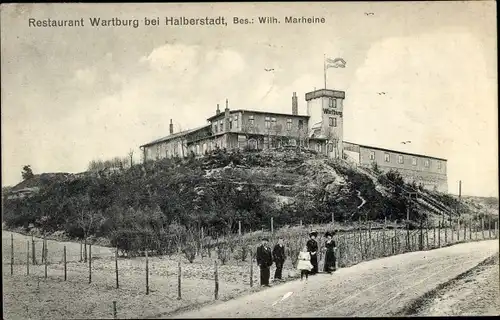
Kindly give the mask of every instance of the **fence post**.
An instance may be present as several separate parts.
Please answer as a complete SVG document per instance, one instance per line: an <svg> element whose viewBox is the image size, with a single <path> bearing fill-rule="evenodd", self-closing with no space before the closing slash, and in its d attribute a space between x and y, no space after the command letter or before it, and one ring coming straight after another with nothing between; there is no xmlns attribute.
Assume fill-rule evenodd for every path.
<svg viewBox="0 0 500 320"><path fill-rule="evenodd" d="M300 227L302 227L302 218L300 221Z"/></svg>
<svg viewBox="0 0 500 320"><path fill-rule="evenodd" d="M41 254L42 258L41 259L41 263L44 263L45 259L45 237L44 235L42 242L42 250Z"/></svg>
<svg viewBox="0 0 500 320"><path fill-rule="evenodd" d="M92 244L89 244L88 261L89 265L88 263L89 269L89 284L90 284L92 280L91 275L92 275L91 270L91 265L92 259L91 248Z"/></svg>
<svg viewBox="0 0 500 320"><path fill-rule="evenodd" d="M429 250L429 237L428 239L430 228L429 222L427 219L426 226L426 250Z"/></svg>
<svg viewBox="0 0 500 320"><path fill-rule="evenodd" d="M469 240L472 240L472 219L470 219L469 222Z"/></svg>
<svg viewBox="0 0 500 320"><path fill-rule="evenodd" d="M272 218L271 216L271 234L275 233L274 232L274 231L273 216Z"/></svg>
<svg viewBox="0 0 500 320"><path fill-rule="evenodd" d="M253 287L253 250L254 249L250 248L250 287Z"/></svg>
<svg viewBox="0 0 500 320"><path fill-rule="evenodd" d="M334 212L331 213L332 224L333 226L335 221L334 216Z"/></svg>
<svg viewBox="0 0 500 320"><path fill-rule="evenodd" d="M489 239L491 239L491 224L492 220L491 217L487 220L489 221L488 225L488 229Z"/></svg>
<svg viewBox="0 0 500 320"><path fill-rule="evenodd" d="M241 238L242 233L241 230L241 222L239 219L238 224L238 234Z"/></svg>
<svg viewBox="0 0 500 320"><path fill-rule="evenodd" d="M64 246L63 249L63 255L64 271L64 281L68 280L67 279L67 257L66 246Z"/></svg>
<svg viewBox="0 0 500 320"><path fill-rule="evenodd" d="M394 252L393 254L399 253L398 236L397 232L397 228L395 228L394 231Z"/></svg>
<svg viewBox="0 0 500 320"><path fill-rule="evenodd" d="M455 229L453 221L452 221L450 217L450 221L451 237L451 241L452 245L454 241L454 231Z"/></svg>
<svg viewBox="0 0 500 320"><path fill-rule="evenodd" d="M81 240L80 243L80 258L79 262L82 262L83 260L83 245Z"/></svg>
<svg viewBox="0 0 500 320"><path fill-rule="evenodd" d="M48 244L46 239L44 239L45 244L44 245L45 250L44 251L44 255L45 271L45 279L47 279L48 260Z"/></svg>
<svg viewBox="0 0 500 320"><path fill-rule="evenodd" d="M14 256L14 244L13 235L11 232L11 275L13 275Z"/></svg>
<svg viewBox="0 0 500 320"><path fill-rule="evenodd" d="M219 285L218 272L217 260L214 260L214 264L215 268L214 272L215 282L215 291L214 289L215 300L218 300L219 289Z"/></svg>
<svg viewBox="0 0 500 320"><path fill-rule="evenodd" d="M461 227L460 219L458 219L457 224L458 231L457 234L457 239L458 243L460 241L460 237Z"/></svg>
<svg viewBox="0 0 500 320"><path fill-rule="evenodd" d="M424 242L423 227L423 221L421 218L420 227L420 237L419 250L422 251L424 246Z"/></svg>
<svg viewBox="0 0 500 320"><path fill-rule="evenodd" d="M368 258L372 258L373 257L372 246L372 241L371 226L371 222L369 222L368 229L368 236L369 240L368 249Z"/></svg>
<svg viewBox="0 0 500 320"><path fill-rule="evenodd" d="M32 264L35 265L36 265L36 257L35 242L33 238L33 235L32 237Z"/></svg>
<svg viewBox="0 0 500 320"><path fill-rule="evenodd" d="M433 224L433 246L435 249L436 245L436 227L434 223Z"/></svg>
<svg viewBox="0 0 500 320"><path fill-rule="evenodd" d="M407 244L407 250L408 252L411 251L411 247L410 230L410 223L408 219L407 223L406 234L407 234L406 238Z"/></svg>
<svg viewBox="0 0 500 320"><path fill-rule="evenodd" d="M484 232L484 219L482 216L481 221L481 227L482 237L482 241L485 237Z"/></svg>
<svg viewBox="0 0 500 320"><path fill-rule="evenodd" d="M467 241L467 232L466 234L467 230L467 223L465 219L463 224L464 234L464 241Z"/></svg>
<svg viewBox="0 0 500 320"><path fill-rule="evenodd" d="M85 236L84 241L84 261L86 264L87 260L87 239Z"/></svg>
<svg viewBox="0 0 500 320"><path fill-rule="evenodd" d="M29 244L29 240L27 240L27 256L26 265L27 271L26 269L26 274L29 275L29 258L30 260L29 251L30 246Z"/></svg>
<svg viewBox="0 0 500 320"><path fill-rule="evenodd" d="M146 264L146 295L150 294L149 293L149 268L148 255L148 251L146 248L145 252Z"/></svg>
<svg viewBox="0 0 500 320"><path fill-rule="evenodd" d="M448 242L448 227L445 222L444 224L443 222L444 234L444 243L447 244Z"/></svg>
<svg viewBox="0 0 500 320"><path fill-rule="evenodd" d="M181 264L180 247L178 250L178 284L178 300L181 300Z"/></svg>
<svg viewBox="0 0 500 320"><path fill-rule="evenodd" d="M387 219L388 218L384 217L383 236L382 234L383 239L382 243L383 251L383 256L386 256L386 229Z"/></svg>
<svg viewBox="0 0 500 320"><path fill-rule="evenodd" d="M119 283L118 270L118 247L116 247L115 254L115 267L116 283L116 289L120 288L119 287Z"/></svg>
<svg viewBox="0 0 500 320"><path fill-rule="evenodd" d="M361 261L365 260L364 259L363 244L363 240L361 226L361 218L359 218L359 226L358 224L359 232L360 247L361 257Z"/></svg>
<svg viewBox="0 0 500 320"><path fill-rule="evenodd" d="M113 319L117 319L117 310L116 301L113 301Z"/></svg>
<svg viewBox="0 0 500 320"><path fill-rule="evenodd" d="M438 224L438 246L440 249L441 245L441 236L440 238L441 232L441 221L439 221Z"/></svg>

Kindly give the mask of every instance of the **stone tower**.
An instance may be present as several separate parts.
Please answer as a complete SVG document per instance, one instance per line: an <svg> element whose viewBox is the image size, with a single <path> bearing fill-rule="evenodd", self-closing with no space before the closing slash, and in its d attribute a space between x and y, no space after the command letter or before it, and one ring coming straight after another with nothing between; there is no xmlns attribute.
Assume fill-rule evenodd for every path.
<svg viewBox="0 0 500 320"><path fill-rule="evenodd" d="M308 123L308 129L309 137L317 144L322 145L322 153L326 154L331 158L342 158L343 152L343 102L345 98L345 92L328 89L321 89L306 93L305 98L307 105L307 115L310 116Z"/></svg>

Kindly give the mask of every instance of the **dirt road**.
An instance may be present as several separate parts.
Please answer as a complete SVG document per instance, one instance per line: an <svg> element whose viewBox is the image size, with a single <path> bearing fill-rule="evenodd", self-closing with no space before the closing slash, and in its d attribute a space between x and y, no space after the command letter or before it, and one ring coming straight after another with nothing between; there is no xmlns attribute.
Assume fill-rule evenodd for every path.
<svg viewBox="0 0 500 320"><path fill-rule="evenodd" d="M500 315L499 276L499 258L496 254L494 258L479 266L473 269L462 277L452 281L440 290L439 290L423 303L414 314L420 316L449 316L453 315L460 316L496 316Z"/></svg>
<svg viewBox="0 0 500 320"><path fill-rule="evenodd" d="M469 270L499 251L498 239L462 244L430 251L415 252L361 263L350 268L342 269L331 275L321 274L312 277L307 281L294 281L230 301L209 306L201 309L175 315L174 318L274 317L367 316L388 316L398 313L406 306L425 293ZM279 301L285 296L285 300Z"/></svg>

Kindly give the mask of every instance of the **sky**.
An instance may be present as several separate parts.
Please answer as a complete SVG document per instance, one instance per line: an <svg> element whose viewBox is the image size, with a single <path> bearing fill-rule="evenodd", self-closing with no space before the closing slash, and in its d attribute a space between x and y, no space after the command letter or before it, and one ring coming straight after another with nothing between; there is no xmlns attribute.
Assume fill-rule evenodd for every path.
<svg viewBox="0 0 500 320"><path fill-rule="evenodd" d="M462 193L467 195L498 196L497 59L495 1L452 2L434 2L258 3L186 4L10 4L1 6L1 113L2 135L2 186L20 183L22 166L30 165L35 172L83 172L91 160L126 156L131 149L137 162L141 160L139 146L168 134L168 125L171 118L176 132L206 124L206 119L215 113L217 102L223 107L227 98L231 109L251 109L290 113L292 92L298 92L300 114L306 114L305 93L323 87L323 57L342 58L348 63L344 69L327 69L327 88L346 91L344 106L344 140L448 159L448 183L450 193L458 193L458 181L462 180ZM165 17L226 17L228 26L164 26ZM29 18L44 19L85 19L85 27L29 28ZM92 17L130 19L139 19L140 27L90 27L88 19ZM253 19L272 15L281 20L280 24L233 25L233 17ZM325 24L284 24L284 16L325 17ZM143 26L144 17L160 18L161 26Z"/></svg>

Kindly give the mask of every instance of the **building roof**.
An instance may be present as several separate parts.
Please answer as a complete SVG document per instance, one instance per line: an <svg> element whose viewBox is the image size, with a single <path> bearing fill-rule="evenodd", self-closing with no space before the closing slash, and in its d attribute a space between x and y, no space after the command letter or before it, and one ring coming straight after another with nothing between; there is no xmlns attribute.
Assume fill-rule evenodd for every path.
<svg viewBox="0 0 500 320"><path fill-rule="evenodd" d="M247 113L252 113L265 114L281 116L294 117L304 118L308 118L311 116L305 115L296 115L285 113L281 113L265 111L252 110L244 109L238 109L236 110L230 110L230 114L241 112L242 113L249 112ZM221 113L212 116L207 119L209 121L213 120L215 118L220 116L224 116L224 111L221 111Z"/></svg>
<svg viewBox="0 0 500 320"><path fill-rule="evenodd" d="M181 137L186 135L200 130L208 127L211 125L206 125L192 129L186 130L176 133L167 136L150 142L140 146L141 147L145 147L157 144L163 142L168 141L172 139Z"/></svg>
<svg viewBox="0 0 500 320"><path fill-rule="evenodd" d="M342 142L356 145L362 147L378 150L392 152L413 156L423 157L433 159L444 161L447 161L447 159L430 156L421 154L411 153L401 151L373 146L364 145L343 140L345 141Z"/></svg>

